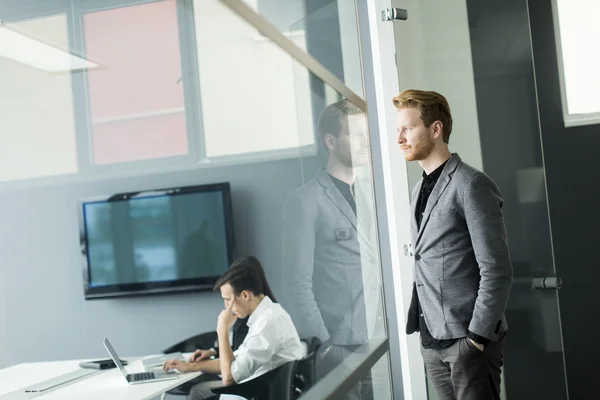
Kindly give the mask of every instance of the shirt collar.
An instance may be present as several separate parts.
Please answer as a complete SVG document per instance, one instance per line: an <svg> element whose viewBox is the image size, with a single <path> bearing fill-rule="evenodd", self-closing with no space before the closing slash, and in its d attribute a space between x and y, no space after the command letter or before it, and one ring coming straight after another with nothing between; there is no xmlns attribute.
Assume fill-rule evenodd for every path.
<svg viewBox="0 0 600 400"><path fill-rule="evenodd" d="M251 327L252 324L273 304L272 300L267 296L265 296L254 311L250 316L247 323L248 327Z"/></svg>
<svg viewBox="0 0 600 400"><path fill-rule="evenodd" d="M441 174L445 166L448 162L448 160L447 160L427 176L424 170L423 173L423 178L426 180L433 181L437 181Z"/></svg>
<svg viewBox="0 0 600 400"><path fill-rule="evenodd" d="M332 175L327 172L333 183L339 188L340 186L345 188L349 189L354 185L351 185L339 179Z"/></svg>

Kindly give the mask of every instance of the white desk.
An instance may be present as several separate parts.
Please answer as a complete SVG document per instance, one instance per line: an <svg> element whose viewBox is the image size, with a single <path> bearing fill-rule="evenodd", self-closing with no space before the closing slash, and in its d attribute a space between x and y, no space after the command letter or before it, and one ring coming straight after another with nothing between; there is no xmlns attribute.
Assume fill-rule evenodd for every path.
<svg viewBox="0 0 600 400"><path fill-rule="evenodd" d="M117 368L101 371L93 375L57 388L48 393L33 393L29 396L22 398L33 398L43 400L71 399L102 400L110 399L115 400L149 400L200 375L200 372L193 373L179 374L177 379L133 385L129 385ZM22 390L31 385L40 382L68 373L79 368L78 364L81 360L32 363L21 364L0 370L0 397L7 394ZM140 361L133 361L126 368L131 373L144 371Z"/></svg>

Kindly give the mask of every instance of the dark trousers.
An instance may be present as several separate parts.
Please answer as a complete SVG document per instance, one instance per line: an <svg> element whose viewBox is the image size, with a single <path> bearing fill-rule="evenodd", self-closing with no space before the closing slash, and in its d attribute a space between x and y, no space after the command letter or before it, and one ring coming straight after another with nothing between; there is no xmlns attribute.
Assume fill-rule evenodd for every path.
<svg viewBox="0 0 600 400"><path fill-rule="evenodd" d="M491 341L485 347L483 352L476 347L466 338L459 339L450 347L442 349L427 349L420 347L428 375L434 384L440 400L500 400L501 368L503 364L504 344L504 333L496 343Z"/></svg>

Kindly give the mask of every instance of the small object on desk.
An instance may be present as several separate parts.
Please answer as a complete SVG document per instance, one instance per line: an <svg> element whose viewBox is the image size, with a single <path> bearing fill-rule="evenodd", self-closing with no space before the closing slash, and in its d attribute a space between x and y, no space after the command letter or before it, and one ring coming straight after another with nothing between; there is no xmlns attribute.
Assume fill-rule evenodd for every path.
<svg viewBox="0 0 600 400"><path fill-rule="evenodd" d="M113 360L111 359L104 359L106 360L86 361L82 362L78 365L82 368L87 368L101 370L115 368L116 366ZM122 365L127 365L127 361L121 360Z"/></svg>
<svg viewBox="0 0 600 400"><path fill-rule="evenodd" d="M73 381L81 379L92 374L96 373L98 371L94 371L82 369L78 369L76 370L44 381L30 386L24 389L26 393L42 392L56 387Z"/></svg>

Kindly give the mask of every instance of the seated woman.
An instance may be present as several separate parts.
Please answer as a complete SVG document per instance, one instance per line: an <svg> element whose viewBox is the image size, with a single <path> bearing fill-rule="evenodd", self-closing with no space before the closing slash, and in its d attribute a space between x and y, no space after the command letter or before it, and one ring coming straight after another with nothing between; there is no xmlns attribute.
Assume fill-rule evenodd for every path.
<svg viewBox="0 0 600 400"><path fill-rule="evenodd" d="M170 360L164 364L165 371L173 368L183 372L199 371L210 374L221 374L221 381L214 380L201 383L193 387L189 399L197 400L213 398L212 388L230 385L252 379L289 361L300 359L305 356L305 349L300 340L295 327L288 313L271 298L272 294L260 262L255 257L244 257L235 261L229 269L215 285L215 290L219 290L224 300L225 308L218 317L217 331L219 347L219 359L207 360L206 352L199 353L189 362ZM235 353L229 341L229 328L239 319L247 319L248 333ZM195 359L202 356L202 360Z"/></svg>

